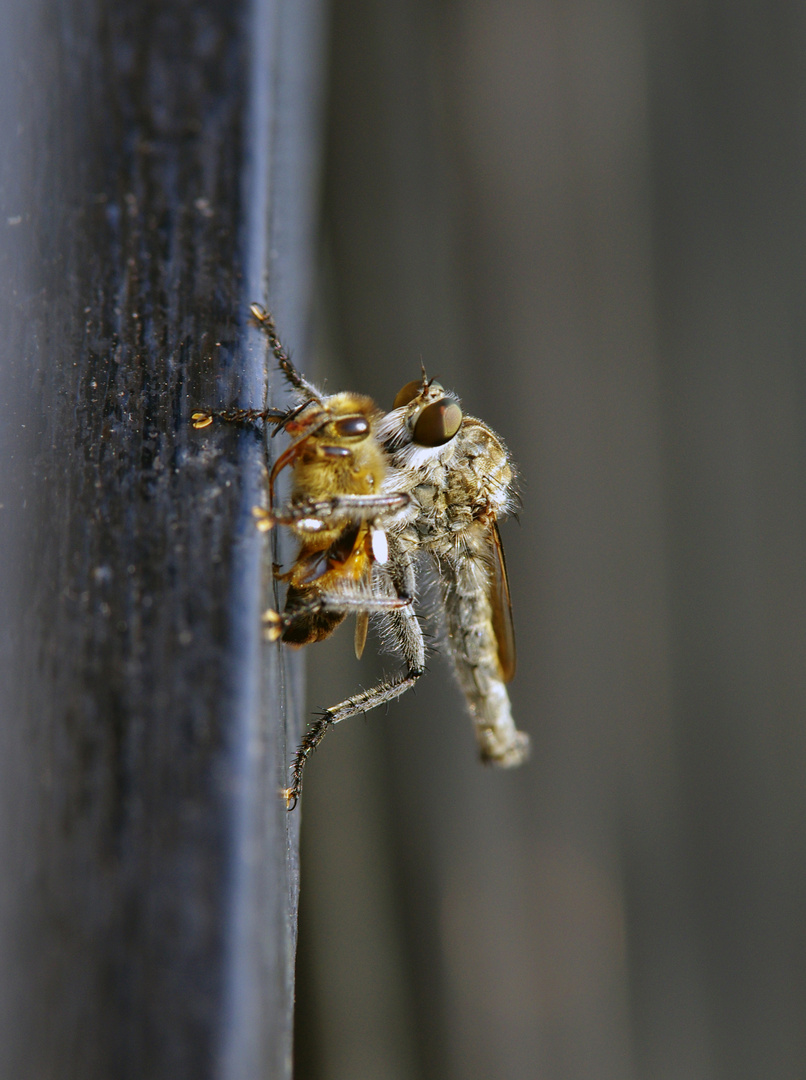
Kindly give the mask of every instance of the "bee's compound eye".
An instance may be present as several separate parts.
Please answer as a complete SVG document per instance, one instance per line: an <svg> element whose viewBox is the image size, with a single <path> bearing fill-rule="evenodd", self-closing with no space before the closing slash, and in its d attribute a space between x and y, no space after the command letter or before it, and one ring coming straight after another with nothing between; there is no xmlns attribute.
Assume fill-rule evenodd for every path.
<svg viewBox="0 0 806 1080"><path fill-rule="evenodd" d="M368 436L370 429L369 422L365 416L355 415L336 421L334 426L338 435L345 438L351 437Z"/></svg>
<svg viewBox="0 0 806 1080"><path fill-rule="evenodd" d="M394 400L393 409L399 408L409 404L415 398L419 395L423 388L423 382L421 378L408 383L399 391Z"/></svg>
<svg viewBox="0 0 806 1080"><path fill-rule="evenodd" d="M416 422L413 432L413 441L419 445L427 447L434 447L442 445L450 441L456 434L461 426L463 414L458 404L443 399L427 406L423 410Z"/></svg>

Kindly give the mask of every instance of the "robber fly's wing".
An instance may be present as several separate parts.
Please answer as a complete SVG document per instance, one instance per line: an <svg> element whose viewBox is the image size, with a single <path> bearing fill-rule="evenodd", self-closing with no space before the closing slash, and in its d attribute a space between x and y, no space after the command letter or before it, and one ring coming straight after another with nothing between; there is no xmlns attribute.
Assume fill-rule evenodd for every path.
<svg viewBox="0 0 806 1080"><path fill-rule="evenodd" d="M498 655L503 681L508 683L514 677L516 666L516 651L509 585L503 548L497 522L494 517L490 525L493 571L491 585L492 622L497 644Z"/></svg>
<svg viewBox="0 0 806 1080"><path fill-rule="evenodd" d="M369 621L369 614L366 612L359 612L356 617L356 621L354 641L354 646L356 658L360 659L364 650L367 638Z"/></svg>

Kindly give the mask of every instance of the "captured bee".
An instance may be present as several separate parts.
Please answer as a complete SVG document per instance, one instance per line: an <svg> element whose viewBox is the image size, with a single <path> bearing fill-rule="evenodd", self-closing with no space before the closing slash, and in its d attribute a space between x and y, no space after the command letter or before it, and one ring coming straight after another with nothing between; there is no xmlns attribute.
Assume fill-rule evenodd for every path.
<svg viewBox="0 0 806 1080"><path fill-rule="evenodd" d="M271 315L257 305L251 305L251 315L267 336L282 371L301 399L289 411L236 409L192 415L196 428L206 427L216 418L231 422L268 421L292 438L291 443L277 459L269 476L269 510L254 508L258 528L266 532L276 524L288 525L301 542L292 569L278 578L288 583L283 613L268 611L264 616L268 638L299 647L328 637L350 612L357 614L355 652L360 658L366 638L369 612L400 609L411 602L408 597L372 593L372 564L386 562L389 553L382 518L408 505L409 495L382 492L388 465L375 433L383 414L369 397L344 392L326 397L297 371L279 342ZM275 509L275 486L281 470L292 467L292 487L289 504Z"/></svg>
<svg viewBox="0 0 806 1080"><path fill-rule="evenodd" d="M296 370L279 341L271 315L257 305L252 305L251 315L267 337L284 376L298 394L299 400L289 411L241 409L193 413L194 427L205 428L216 419L232 422L268 421L291 438L291 443L275 461L269 477L269 510L257 506L253 511L259 530L268 532L276 523L289 527L301 543L290 571L277 577L288 583L283 613L270 610L263 615L267 637L297 647L327 638L349 613L356 614L355 653L360 658L365 644L370 613L382 612L415 624L411 597L395 586L393 575L387 572L388 546L384 524L388 517L408 506L410 495L384 490L389 463L375 433L383 414L369 397L348 393L325 396ZM289 810L295 805L300 792L302 767L311 750L304 741L292 765L293 783L285 793ZM292 469L291 495L286 505L276 507L275 488L279 474L288 466ZM387 692L384 701L397 695Z"/></svg>
<svg viewBox="0 0 806 1080"><path fill-rule="evenodd" d="M423 377L404 386L378 430L392 467L386 482L397 492L409 494L412 500L389 527L390 560L399 578L405 578L421 552L433 559L444 613L447 645L472 717L482 760L504 768L519 766L529 755L529 737L515 727L506 686L515 673L516 657L509 588L497 520L515 506L513 465L501 440L482 421L463 414L457 401L423 373Z"/></svg>

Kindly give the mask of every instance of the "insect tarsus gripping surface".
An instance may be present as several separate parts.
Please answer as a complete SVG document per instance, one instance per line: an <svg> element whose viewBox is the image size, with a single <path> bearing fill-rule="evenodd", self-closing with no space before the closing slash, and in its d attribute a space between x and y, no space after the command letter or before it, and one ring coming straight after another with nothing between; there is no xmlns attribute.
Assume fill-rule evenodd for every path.
<svg viewBox="0 0 806 1080"><path fill-rule="evenodd" d="M303 769L308 759L317 748L327 732L333 725L360 713L364 713L399 697L414 685L423 672L424 668L409 670L408 673L386 679L373 688L351 697L339 704L327 710L311 724L294 756L291 768L292 783L285 792L287 808L291 810L295 807L301 793Z"/></svg>

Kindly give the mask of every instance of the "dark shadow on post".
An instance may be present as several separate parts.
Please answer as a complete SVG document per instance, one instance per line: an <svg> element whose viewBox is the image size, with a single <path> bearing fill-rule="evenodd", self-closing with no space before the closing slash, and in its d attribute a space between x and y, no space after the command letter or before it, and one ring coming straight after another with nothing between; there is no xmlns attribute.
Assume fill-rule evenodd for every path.
<svg viewBox="0 0 806 1080"><path fill-rule="evenodd" d="M270 303L289 346L305 346L318 135L316 128L322 21L318 0L283 4L281 0L52 5L11 0L0 14L0 446L4 465L0 486L0 665L0 1075L18 1078L256 1078L289 1076L297 884L297 815L287 815L280 793L300 711L276 650L261 643L260 620L272 559L252 525L251 509L264 495L265 444L258 433L220 429L192 431L188 416L199 405L260 404L277 389L260 336L245 320L250 299Z"/></svg>

